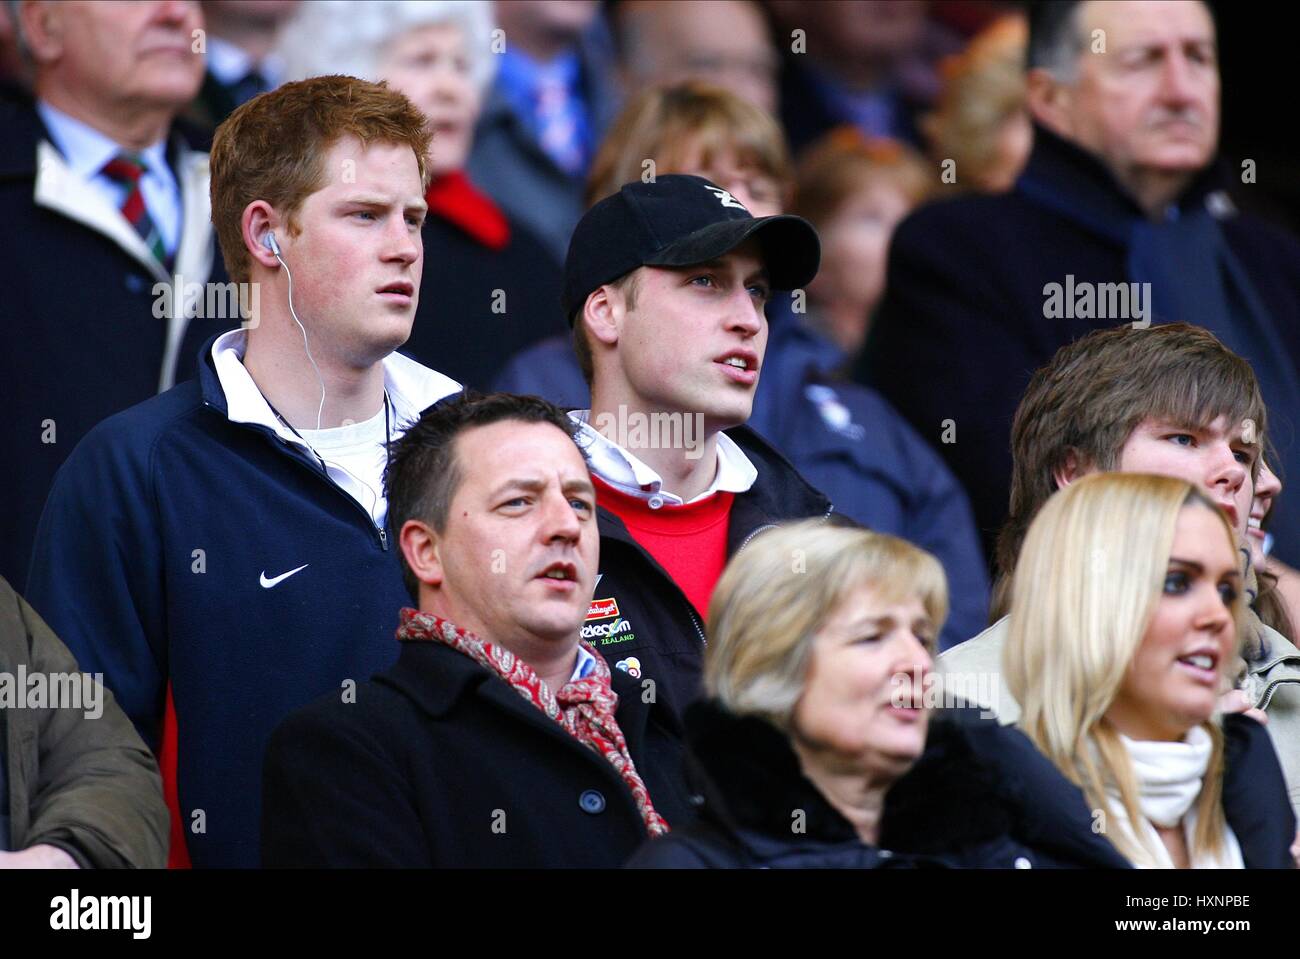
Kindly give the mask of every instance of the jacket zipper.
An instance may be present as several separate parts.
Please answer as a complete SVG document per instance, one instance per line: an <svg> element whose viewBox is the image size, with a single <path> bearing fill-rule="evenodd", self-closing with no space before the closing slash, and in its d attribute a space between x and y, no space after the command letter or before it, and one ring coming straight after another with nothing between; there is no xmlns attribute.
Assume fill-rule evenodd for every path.
<svg viewBox="0 0 1300 959"><path fill-rule="evenodd" d="M365 515L366 525L376 533L383 552L389 552L389 546L386 530L375 522L369 512L330 477L327 471L317 463L310 462L303 456L291 449L292 445L283 440L279 435L259 426L245 426L265 435L281 453L313 474L321 478L347 500L354 509ZM212 409L212 404L205 400L204 405Z"/></svg>
<svg viewBox="0 0 1300 959"><path fill-rule="evenodd" d="M1269 704L1278 687L1287 683L1300 683L1300 679L1280 679L1270 682L1265 688L1265 690L1256 708L1267 710Z"/></svg>
<svg viewBox="0 0 1300 959"><path fill-rule="evenodd" d="M756 528L748 534L736 551L737 555L747 547L752 539L765 530L776 528L778 524L764 524ZM821 519L824 523L831 515L834 508L832 504L823 515Z"/></svg>

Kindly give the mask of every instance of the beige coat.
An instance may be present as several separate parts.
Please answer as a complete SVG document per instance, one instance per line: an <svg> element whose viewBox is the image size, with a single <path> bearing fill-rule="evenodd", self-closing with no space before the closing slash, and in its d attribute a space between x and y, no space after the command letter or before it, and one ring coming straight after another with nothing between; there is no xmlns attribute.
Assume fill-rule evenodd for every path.
<svg viewBox="0 0 1300 959"><path fill-rule="evenodd" d="M1300 651L1279 633L1254 619L1255 631L1265 655L1259 660L1248 665L1237 685L1245 691L1254 705L1264 710L1269 718L1267 728L1282 767L1292 805L1300 819ZM944 693L977 705L1006 724L1012 724L1019 720L1021 709L1005 684L1002 671L1002 653L1008 631L1008 617L1003 617L977 636L942 653L938 661Z"/></svg>

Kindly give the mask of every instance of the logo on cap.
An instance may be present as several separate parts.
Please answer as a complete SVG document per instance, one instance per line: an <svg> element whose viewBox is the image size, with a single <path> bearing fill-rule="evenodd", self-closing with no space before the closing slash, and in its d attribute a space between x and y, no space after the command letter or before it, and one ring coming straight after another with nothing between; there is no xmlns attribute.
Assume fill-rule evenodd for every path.
<svg viewBox="0 0 1300 959"><path fill-rule="evenodd" d="M719 200L723 207L739 209L748 213L747 208L742 204L729 192L719 187L706 184L705 188L714 194Z"/></svg>

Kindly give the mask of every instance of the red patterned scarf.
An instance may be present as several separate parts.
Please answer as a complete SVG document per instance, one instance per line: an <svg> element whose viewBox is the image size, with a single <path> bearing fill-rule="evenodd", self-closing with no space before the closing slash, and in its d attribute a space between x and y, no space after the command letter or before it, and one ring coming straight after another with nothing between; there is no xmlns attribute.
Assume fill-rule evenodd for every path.
<svg viewBox="0 0 1300 959"><path fill-rule="evenodd" d="M614 767L630 790L650 836L655 837L670 831L668 824L654 809L648 790L636 769L615 716L619 696L611 688L609 668L602 656L588 643L581 643L594 658L594 667L588 676L568 682L554 693L528 664L503 647L489 643L437 616L406 608L401 611L401 623L397 632L398 639L440 642L471 658L504 680L519 694L560 725L574 738L602 756Z"/></svg>

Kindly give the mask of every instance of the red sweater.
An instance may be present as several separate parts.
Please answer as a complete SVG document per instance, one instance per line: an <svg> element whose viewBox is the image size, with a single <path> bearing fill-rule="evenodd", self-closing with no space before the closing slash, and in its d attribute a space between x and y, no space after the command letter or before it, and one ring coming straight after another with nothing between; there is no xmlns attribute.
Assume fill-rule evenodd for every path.
<svg viewBox="0 0 1300 959"><path fill-rule="evenodd" d="M712 593L726 563L727 537L733 494L725 491L717 492L702 500L681 506L667 505L653 510L644 498L629 495L593 476L599 504L620 518L632 536L664 569L699 613L702 619L706 617Z"/></svg>

